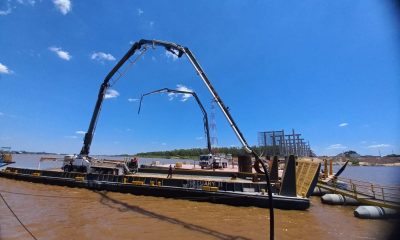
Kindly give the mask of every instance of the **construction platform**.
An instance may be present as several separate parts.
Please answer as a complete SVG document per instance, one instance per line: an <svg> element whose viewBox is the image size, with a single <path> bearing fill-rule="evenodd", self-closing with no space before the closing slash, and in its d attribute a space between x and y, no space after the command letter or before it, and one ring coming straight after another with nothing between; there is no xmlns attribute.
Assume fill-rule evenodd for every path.
<svg viewBox="0 0 400 240"><path fill-rule="evenodd" d="M207 175L194 175L191 170L190 175L177 173L175 170L172 178L167 178L167 174L154 172L142 172L130 175L93 174L89 173L67 172L18 168L7 167L4 171L0 171L0 177L39 183L73 187L78 187L96 190L102 190L152 196L183 199L195 201L200 201L225 204L237 206L252 206L264 208L269 207L266 182L241 178L232 179L232 176L211 176L209 171ZM273 195L273 204L274 208L299 210L304 210L310 207L310 202L308 198L297 196L287 196L279 195L276 191Z"/></svg>

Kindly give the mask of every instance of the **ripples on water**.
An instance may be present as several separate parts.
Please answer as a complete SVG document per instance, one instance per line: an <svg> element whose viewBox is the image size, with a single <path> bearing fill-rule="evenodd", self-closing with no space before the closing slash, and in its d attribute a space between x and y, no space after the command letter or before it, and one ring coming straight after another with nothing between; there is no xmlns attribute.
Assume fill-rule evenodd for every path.
<svg viewBox="0 0 400 240"><path fill-rule="evenodd" d="M4 179L0 178L0 191L6 200L20 218L38 239L192 239L267 239L268 233L268 210L252 207L234 207L223 205L162 198L150 197L108 192L97 192L84 189L54 186ZM355 218L352 213L355 207L322 205L318 197L313 197L311 208L306 211L290 211L276 210L276 239L385 239L391 229L397 222L393 220L363 220ZM0 239L31 239L6 207L0 199Z"/></svg>

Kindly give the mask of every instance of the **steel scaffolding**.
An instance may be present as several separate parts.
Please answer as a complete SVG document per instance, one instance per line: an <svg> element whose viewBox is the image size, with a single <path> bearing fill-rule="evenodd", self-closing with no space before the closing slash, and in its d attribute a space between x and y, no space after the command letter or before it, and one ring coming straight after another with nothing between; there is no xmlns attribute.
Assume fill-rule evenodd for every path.
<svg viewBox="0 0 400 240"><path fill-rule="evenodd" d="M303 156L312 156L312 151L310 146L309 141L304 141L306 140L300 136L302 135L298 133L297 134L293 128L290 134L285 134L284 130L273 131L259 132L258 135L258 142L259 146L264 148L264 154L271 156L286 156L293 155L302 157Z"/></svg>

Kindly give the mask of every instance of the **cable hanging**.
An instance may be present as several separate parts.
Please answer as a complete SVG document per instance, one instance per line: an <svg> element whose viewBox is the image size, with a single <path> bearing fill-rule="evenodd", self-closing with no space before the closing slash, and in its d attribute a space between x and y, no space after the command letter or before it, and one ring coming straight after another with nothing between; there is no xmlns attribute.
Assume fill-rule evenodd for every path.
<svg viewBox="0 0 400 240"><path fill-rule="evenodd" d="M7 207L14 216L26 231L30 234L33 239L37 240L37 239L33 234L21 221L11 208L8 204L0 192L0 196Z"/></svg>

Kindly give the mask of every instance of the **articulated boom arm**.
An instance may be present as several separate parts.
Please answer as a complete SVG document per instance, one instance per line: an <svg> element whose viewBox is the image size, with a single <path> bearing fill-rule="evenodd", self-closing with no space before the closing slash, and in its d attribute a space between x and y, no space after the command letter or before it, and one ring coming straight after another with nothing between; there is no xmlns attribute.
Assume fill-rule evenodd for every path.
<svg viewBox="0 0 400 240"><path fill-rule="evenodd" d="M200 101L200 100L195 92L189 91L176 90L167 88L163 88L163 89L156 90L142 95L140 101L139 110L138 108L138 113L140 113L143 97L147 96L148 95L159 93L172 93L189 94L193 96L196 100L203 114L203 118L204 128L207 140L207 146L209 153L212 153L210 137L209 132L208 116L206 111L205 111L204 107Z"/></svg>
<svg viewBox="0 0 400 240"><path fill-rule="evenodd" d="M136 52L140 50L145 46L162 46L166 48L166 49L179 57L181 57L184 52L182 47L174 43L170 43L161 41L151 40L143 40L144 39L134 43L128 51L119 61L107 75L104 80L100 87L96 103L89 126L88 130L84 138L83 146L80 153L81 156L88 156L90 151L90 147L92 142L95 129L96 125L104 98L107 90L110 86L110 81L112 78L130 57L132 57Z"/></svg>
<svg viewBox="0 0 400 240"><path fill-rule="evenodd" d="M85 134L84 143L80 153L81 156L88 156L98 118L107 88L110 87L110 81L114 75L135 52L143 48L148 46L152 47L159 46L163 47L167 50L179 57L180 57L184 54L186 55L198 74L205 84L225 116L231 127L246 151L254 156L256 160L256 164L260 164L262 167L266 176L270 210L270 239L274 239L274 218L272 202L272 191L268 173L266 166L261 160L257 153L253 151L247 143L226 107L212 85L201 67L190 50L186 47L174 43L156 40L146 40L142 39L141 41L135 42L129 50L107 75L102 84L99 91L95 107L87 133Z"/></svg>
<svg viewBox="0 0 400 240"><path fill-rule="evenodd" d="M131 48L106 76L99 90L98 97L90 123L88 130L84 138L84 143L80 153L81 156L88 156L89 154L92 141L96 125L101 108L107 88L110 86L110 81L114 75L123 66L125 62L139 50L147 46L161 46L172 53L180 57L184 54L187 56L198 74L205 84L224 114L229 123L239 140L242 144L246 151L254 155L258 155L250 148L224 104L219 96L211 84L200 65L195 58L191 51L187 48L174 43L156 40L145 40L143 39L134 43Z"/></svg>

